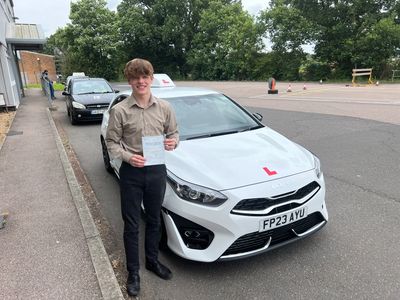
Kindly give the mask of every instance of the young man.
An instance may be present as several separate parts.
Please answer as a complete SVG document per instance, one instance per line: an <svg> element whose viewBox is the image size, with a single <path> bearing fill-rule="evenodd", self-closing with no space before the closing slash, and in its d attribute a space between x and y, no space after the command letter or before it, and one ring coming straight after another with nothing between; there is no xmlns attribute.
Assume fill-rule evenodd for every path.
<svg viewBox="0 0 400 300"><path fill-rule="evenodd" d="M107 146L112 156L123 160L119 173L120 181L121 207L124 224L124 242L128 272L127 291L130 296L136 296L139 292L140 287L139 268L138 239L141 205L142 200L146 214L145 248L146 264L146 269L150 270L163 279L172 279L172 272L158 261L158 245L160 237L160 221L161 207L164 196L166 184L166 169L165 164L145 165L146 161L143 152L143 143L146 137L153 136L164 137L160 145L162 150L172 151L176 148L179 138L175 115L169 103L153 96L150 89L153 79L153 67L149 61L137 58L130 61L126 64L124 73L132 89L132 95L116 105L111 109L106 140Z"/></svg>

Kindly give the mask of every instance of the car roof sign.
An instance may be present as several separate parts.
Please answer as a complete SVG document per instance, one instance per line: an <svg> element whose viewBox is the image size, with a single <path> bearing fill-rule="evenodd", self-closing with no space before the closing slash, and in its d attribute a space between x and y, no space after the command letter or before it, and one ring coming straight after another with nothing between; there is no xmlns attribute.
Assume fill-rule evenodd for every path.
<svg viewBox="0 0 400 300"><path fill-rule="evenodd" d="M153 88L171 87L175 87L175 85L171 78L166 74L154 74L154 77L153 82L151 86Z"/></svg>

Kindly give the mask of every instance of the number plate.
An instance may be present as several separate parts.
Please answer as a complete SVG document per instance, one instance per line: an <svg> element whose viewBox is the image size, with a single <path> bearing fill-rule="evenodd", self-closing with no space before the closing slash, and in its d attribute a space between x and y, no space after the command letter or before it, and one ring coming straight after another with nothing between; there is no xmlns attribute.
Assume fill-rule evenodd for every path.
<svg viewBox="0 0 400 300"><path fill-rule="evenodd" d="M93 110L92 109L91 114L104 114L105 110L103 109L99 109L101 110Z"/></svg>
<svg viewBox="0 0 400 300"><path fill-rule="evenodd" d="M282 226L295 222L306 217L307 217L307 207L303 207L293 211L281 214L278 215L264 220L261 220L259 224L259 230L260 232L269 230Z"/></svg>

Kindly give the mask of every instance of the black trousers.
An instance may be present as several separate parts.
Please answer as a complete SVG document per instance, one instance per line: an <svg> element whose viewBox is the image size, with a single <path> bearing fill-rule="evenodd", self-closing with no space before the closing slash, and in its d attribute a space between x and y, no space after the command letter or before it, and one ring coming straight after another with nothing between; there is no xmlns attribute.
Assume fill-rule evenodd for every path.
<svg viewBox="0 0 400 300"><path fill-rule="evenodd" d="M158 257L158 249L160 237L160 214L166 186L166 169L165 165L146 166L142 168L136 168L127 163L123 162L120 168L120 184L121 206L122 215L124 223L124 234L123 232L126 259L128 272L135 272L139 270L139 251L138 246L140 217L141 211L141 202L143 202L146 213L145 250L146 260L151 261L156 261Z"/></svg>

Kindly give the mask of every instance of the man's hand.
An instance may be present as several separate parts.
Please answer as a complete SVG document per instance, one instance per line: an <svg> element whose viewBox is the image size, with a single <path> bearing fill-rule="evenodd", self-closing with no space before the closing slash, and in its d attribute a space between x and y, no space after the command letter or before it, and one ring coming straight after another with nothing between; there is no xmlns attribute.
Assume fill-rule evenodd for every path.
<svg viewBox="0 0 400 300"><path fill-rule="evenodd" d="M129 162L132 166L140 168L144 167L145 162L145 158L143 156L134 154L130 159Z"/></svg>
<svg viewBox="0 0 400 300"><path fill-rule="evenodd" d="M175 139L167 138L164 141L164 146L165 150L170 151L174 150L176 146L176 142Z"/></svg>

